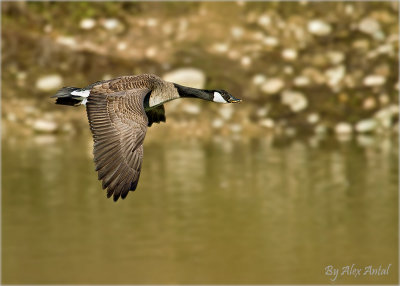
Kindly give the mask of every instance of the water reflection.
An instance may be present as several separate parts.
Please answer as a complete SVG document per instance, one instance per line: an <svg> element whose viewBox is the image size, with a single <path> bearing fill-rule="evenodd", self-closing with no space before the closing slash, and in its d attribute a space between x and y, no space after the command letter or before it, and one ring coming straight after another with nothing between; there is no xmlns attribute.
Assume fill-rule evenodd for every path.
<svg viewBox="0 0 400 286"><path fill-rule="evenodd" d="M283 142L268 138L235 140L219 137L210 142L196 141L177 141L146 144L145 159L138 191L129 195L127 200L116 203L106 199L94 172L94 166L88 154L88 136L70 138L42 136L22 140L14 137L4 138L2 146L3 162L3 265L3 283L195 283L328 283L322 269L329 264L340 266L355 263L362 266L393 263L389 276L352 278L344 277L338 282L351 283L373 281L384 283L397 283L398 150L397 141L383 138L358 138L354 141L338 142L316 138Z"/></svg>

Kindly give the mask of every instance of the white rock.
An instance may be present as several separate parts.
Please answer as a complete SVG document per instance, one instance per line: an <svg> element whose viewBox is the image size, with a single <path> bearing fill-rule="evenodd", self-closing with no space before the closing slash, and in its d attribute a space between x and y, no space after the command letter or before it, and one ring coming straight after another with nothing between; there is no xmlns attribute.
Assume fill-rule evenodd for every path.
<svg viewBox="0 0 400 286"><path fill-rule="evenodd" d="M271 23L271 18L267 15L262 15L258 18L257 22L260 26L264 27L268 27Z"/></svg>
<svg viewBox="0 0 400 286"><path fill-rule="evenodd" d="M294 85L300 87L308 86L310 83L310 79L306 76L299 76L294 79Z"/></svg>
<svg viewBox="0 0 400 286"><path fill-rule="evenodd" d="M228 51L229 47L229 45L225 43L217 43L213 45L212 48L215 52L220 53L226 53Z"/></svg>
<svg viewBox="0 0 400 286"><path fill-rule="evenodd" d="M341 63L345 59L345 55L341 52L337 51L329 51L327 55L331 63L335 65Z"/></svg>
<svg viewBox="0 0 400 286"><path fill-rule="evenodd" d="M76 42L75 38L66 36L59 36L56 38L56 42L59 44L70 47L71 48L75 48L77 46L77 42Z"/></svg>
<svg viewBox="0 0 400 286"><path fill-rule="evenodd" d="M204 72L198 69L192 68L182 68L170 72L165 74L163 77L164 80L182 85L183 85L195 88L204 88L206 78Z"/></svg>
<svg viewBox="0 0 400 286"><path fill-rule="evenodd" d="M263 39L263 43L267 46L274 47L278 45L279 43L278 39L274 37L264 37Z"/></svg>
<svg viewBox="0 0 400 286"><path fill-rule="evenodd" d="M234 111L231 104L227 105L222 105L218 110L219 114L221 115L224 120L228 120L231 119L232 116Z"/></svg>
<svg viewBox="0 0 400 286"><path fill-rule="evenodd" d="M392 120L393 116L397 115L399 110L397 105L391 105L381 109L375 113L374 118L376 119L380 126L386 129L390 128L392 125Z"/></svg>
<svg viewBox="0 0 400 286"><path fill-rule="evenodd" d="M312 113L307 116L307 120L310 124L314 124L318 122L320 118L318 113Z"/></svg>
<svg viewBox="0 0 400 286"><path fill-rule="evenodd" d="M344 122L340 122L342 123L338 123L335 127L335 132L338 134L351 134L353 129L351 124Z"/></svg>
<svg viewBox="0 0 400 286"><path fill-rule="evenodd" d="M385 84L386 80L387 79L383 76L379 75L370 75L366 77L365 76L363 83L367 86L379 86Z"/></svg>
<svg viewBox="0 0 400 286"><path fill-rule="evenodd" d="M244 32L244 31L242 27L233 27L231 28L231 32L232 36L236 39L240 39L243 36Z"/></svg>
<svg viewBox="0 0 400 286"><path fill-rule="evenodd" d="M236 124L231 124L230 128L232 132L237 133L241 131L242 131L242 126L239 124L238 124L234 123Z"/></svg>
<svg viewBox="0 0 400 286"><path fill-rule="evenodd" d="M363 109L368 110L372 109L376 107L376 101L373 97L370 97L366 98L363 102Z"/></svg>
<svg viewBox="0 0 400 286"><path fill-rule="evenodd" d="M158 19L154 18L148 18L146 22L146 25L149 27L154 27L158 26Z"/></svg>
<svg viewBox="0 0 400 286"><path fill-rule="evenodd" d="M93 19L89 18L85 18L80 21L80 25L81 29L88 30L89 30L95 27L96 23L97 22Z"/></svg>
<svg viewBox="0 0 400 286"><path fill-rule="evenodd" d="M263 127L269 128L273 128L275 125L274 120L269 118L264 118L266 119L262 119L259 121L259 125Z"/></svg>
<svg viewBox="0 0 400 286"><path fill-rule="evenodd" d="M308 106L308 102L306 98L301 92L293 91L284 91L281 95L281 100L282 104L288 105L290 109L294 112L298 112L304 109Z"/></svg>
<svg viewBox="0 0 400 286"><path fill-rule="evenodd" d="M332 87L334 87L338 85L341 81L345 75L346 70L344 65L342 65L326 70L325 75L327 79L327 84Z"/></svg>
<svg viewBox="0 0 400 286"><path fill-rule="evenodd" d="M265 117L268 113L269 109L267 107L264 107L257 109L256 114L257 116L263 118L261 117Z"/></svg>
<svg viewBox="0 0 400 286"><path fill-rule="evenodd" d="M284 73L289 75L293 74L294 70L292 66L285 66L283 72L284 70Z"/></svg>
<svg viewBox="0 0 400 286"><path fill-rule="evenodd" d="M321 20L313 20L308 23L308 31L312 34L319 36L325 36L331 33L332 30L331 25Z"/></svg>
<svg viewBox="0 0 400 286"><path fill-rule="evenodd" d="M222 119L218 118L212 121L212 127L216 129L220 129L224 124L224 121Z"/></svg>
<svg viewBox="0 0 400 286"><path fill-rule="evenodd" d="M356 131L362 133L369 132L373 131L376 127L377 126L377 122L373 119L366 119L358 122L355 127Z"/></svg>
<svg viewBox="0 0 400 286"><path fill-rule="evenodd" d="M14 115L16 114L11 112L7 114L7 120L11 122L15 122L17 119L16 115Z"/></svg>
<svg viewBox="0 0 400 286"><path fill-rule="evenodd" d="M145 56L149 58L152 58L156 56L158 52L158 49L154 46L150 46L152 47L148 47L145 51Z"/></svg>
<svg viewBox="0 0 400 286"><path fill-rule="evenodd" d="M284 131L286 135L291 137L296 135L297 132L295 128L293 127L287 127Z"/></svg>
<svg viewBox="0 0 400 286"><path fill-rule="evenodd" d="M252 62L250 57L249 56L245 56L241 58L241 65L245 67L248 67L251 63Z"/></svg>
<svg viewBox="0 0 400 286"><path fill-rule="evenodd" d="M126 42L119 42L117 45L117 49L121 51L122 51L126 50L127 46Z"/></svg>
<svg viewBox="0 0 400 286"><path fill-rule="evenodd" d="M44 76L40 78L36 81L36 88L42 91L50 91L61 87L63 81L61 76L57 74L52 74L54 75L50 75Z"/></svg>
<svg viewBox="0 0 400 286"><path fill-rule="evenodd" d="M279 92L284 86L284 81L279 78L269 78L271 79L267 79L261 86L261 90L265 93L269 94L273 94Z"/></svg>
<svg viewBox="0 0 400 286"><path fill-rule="evenodd" d="M253 85L258 86L259 86L265 82L267 78L263 75L262 74L259 74L255 75L252 79L252 81Z"/></svg>
<svg viewBox="0 0 400 286"><path fill-rule="evenodd" d="M296 50L292 49L284 49L282 52L282 56L285 60L292 61L296 59L298 55Z"/></svg>
<svg viewBox="0 0 400 286"><path fill-rule="evenodd" d="M113 30L117 28L117 27L121 25L120 24L119 20L114 18L108 18L110 19L105 19L103 23L103 27L108 30Z"/></svg>
<svg viewBox="0 0 400 286"><path fill-rule="evenodd" d="M199 105L186 103L183 107L183 111L187 113L192 115L196 115L200 113L201 110Z"/></svg>
<svg viewBox="0 0 400 286"><path fill-rule="evenodd" d="M319 124L315 127L314 132L319 135L323 135L327 133L327 129L326 126L323 125L323 124Z"/></svg>
<svg viewBox="0 0 400 286"><path fill-rule="evenodd" d="M390 99L388 95L387 94L383 94L379 96L379 100L382 105L385 105L389 103L390 101Z"/></svg>
<svg viewBox="0 0 400 286"><path fill-rule="evenodd" d="M381 30L381 28L379 22L372 18L364 18L359 24L359 30L367 34L373 35L380 32Z"/></svg>
<svg viewBox="0 0 400 286"><path fill-rule="evenodd" d="M57 125L55 122L42 119L37 119L33 124L33 128L35 131L42 132L46 132L48 133L53 132L57 130Z"/></svg>

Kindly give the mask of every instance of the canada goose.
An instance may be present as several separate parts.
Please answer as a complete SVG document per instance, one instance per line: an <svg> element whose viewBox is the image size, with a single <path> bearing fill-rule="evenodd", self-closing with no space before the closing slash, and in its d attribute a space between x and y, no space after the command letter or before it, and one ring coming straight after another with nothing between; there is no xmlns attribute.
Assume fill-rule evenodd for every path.
<svg viewBox="0 0 400 286"><path fill-rule="evenodd" d="M107 190L107 198L112 196L115 202L120 196L124 199L130 191L134 191L137 187L143 158L143 143L148 126L166 120L163 103L182 97L198 98L219 103L236 103L241 101L223 90L207 90L188 87L165 81L156 75L148 74L133 76L124 76L109 80L96 82L84 88L64 87L55 94L56 104L75 106L86 105L87 114L94 141L94 147L93 152L95 165L98 172L98 179L102 181L102 187Z"/></svg>

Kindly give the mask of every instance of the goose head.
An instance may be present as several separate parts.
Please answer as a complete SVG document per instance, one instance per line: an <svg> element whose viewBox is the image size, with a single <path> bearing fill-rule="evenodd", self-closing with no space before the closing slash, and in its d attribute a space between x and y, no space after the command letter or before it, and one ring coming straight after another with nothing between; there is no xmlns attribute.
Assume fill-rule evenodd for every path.
<svg viewBox="0 0 400 286"><path fill-rule="evenodd" d="M231 94L224 90L214 90L213 93L213 97L212 101L220 103L237 103L241 102L241 99L236 98L231 95Z"/></svg>

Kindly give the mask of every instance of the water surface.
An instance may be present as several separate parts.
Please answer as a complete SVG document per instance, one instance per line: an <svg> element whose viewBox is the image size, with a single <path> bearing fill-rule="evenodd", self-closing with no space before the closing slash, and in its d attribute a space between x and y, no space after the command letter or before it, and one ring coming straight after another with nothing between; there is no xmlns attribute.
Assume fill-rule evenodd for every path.
<svg viewBox="0 0 400 286"><path fill-rule="evenodd" d="M157 283L329 283L329 277L324 275L324 268L329 265L339 267L355 264L360 267L392 264L389 275L369 277L338 277L338 283L397 283L398 254L398 165L397 142L389 139L370 138L342 143L328 141L298 140L290 142L277 142L269 138L237 140L218 137L208 142L194 140L186 141L146 142L144 163L138 190L117 203L107 200L95 173L90 151L91 139L87 134L74 137L56 137L44 135L21 139L11 137L3 138L2 147L2 269L3 283L78 283L82 284Z"/></svg>

